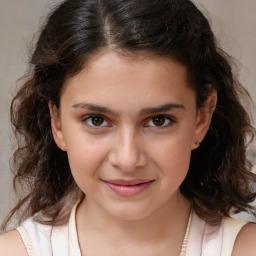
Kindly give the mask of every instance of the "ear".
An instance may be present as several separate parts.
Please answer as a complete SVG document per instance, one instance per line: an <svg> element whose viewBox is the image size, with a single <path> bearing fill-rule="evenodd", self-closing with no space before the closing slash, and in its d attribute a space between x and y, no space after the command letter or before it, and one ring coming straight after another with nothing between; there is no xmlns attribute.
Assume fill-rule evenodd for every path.
<svg viewBox="0 0 256 256"><path fill-rule="evenodd" d="M214 89L208 97L203 107L201 107L198 111L196 125L194 133L194 141L192 141L192 150L198 148L203 140L210 126L211 122L212 116L216 108L217 100L217 93Z"/></svg>
<svg viewBox="0 0 256 256"><path fill-rule="evenodd" d="M56 106L51 103L53 102L49 102L48 105L50 113L51 119L51 125L53 137L57 146L61 149L61 150L66 151L66 145L63 136L63 132L61 126L61 122L59 114L59 111Z"/></svg>

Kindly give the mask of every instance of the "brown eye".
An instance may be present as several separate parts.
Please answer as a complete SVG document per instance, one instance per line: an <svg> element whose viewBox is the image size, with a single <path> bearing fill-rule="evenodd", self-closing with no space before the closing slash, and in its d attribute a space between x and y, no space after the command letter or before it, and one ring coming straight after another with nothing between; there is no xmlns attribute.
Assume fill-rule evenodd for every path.
<svg viewBox="0 0 256 256"><path fill-rule="evenodd" d="M173 117L168 115L158 115L153 117L147 122L148 123L144 126L148 127L152 127L167 128L169 126L170 126L176 122L176 118Z"/></svg>
<svg viewBox="0 0 256 256"><path fill-rule="evenodd" d="M155 126L163 126L164 125L166 121L166 117L162 116L158 116L153 118L152 117L152 121Z"/></svg>
<svg viewBox="0 0 256 256"><path fill-rule="evenodd" d="M94 126L101 126L103 124L104 120L104 118L100 116L96 116L91 118L93 120L91 121Z"/></svg>
<svg viewBox="0 0 256 256"><path fill-rule="evenodd" d="M99 115L92 115L87 117L82 121L86 123L87 123L88 126L95 127L107 127L111 125L106 121L104 117Z"/></svg>

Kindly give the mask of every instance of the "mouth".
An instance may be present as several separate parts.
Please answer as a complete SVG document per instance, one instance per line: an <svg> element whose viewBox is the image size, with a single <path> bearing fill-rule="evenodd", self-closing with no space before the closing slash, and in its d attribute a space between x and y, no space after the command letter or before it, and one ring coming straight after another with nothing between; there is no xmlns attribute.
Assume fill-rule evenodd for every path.
<svg viewBox="0 0 256 256"><path fill-rule="evenodd" d="M147 180L139 179L136 179L132 180L105 180L104 182L107 186L107 187L120 196L126 197L130 197L135 196L141 193L150 187L154 180Z"/></svg>

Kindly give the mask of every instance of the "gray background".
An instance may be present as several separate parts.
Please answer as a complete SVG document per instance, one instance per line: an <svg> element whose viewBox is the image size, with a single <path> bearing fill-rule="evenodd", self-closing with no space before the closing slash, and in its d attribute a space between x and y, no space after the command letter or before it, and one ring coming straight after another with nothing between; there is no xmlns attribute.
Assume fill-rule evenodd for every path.
<svg viewBox="0 0 256 256"><path fill-rule="evenodd" d="M41 18L58 2L53 0L0 0L0 99L0 223L15 201L12 191L11 178L11 174L9 166L9 160L12 149L11 150L12 139L8 113L11 98L18 78L24 74L26 67L29 45L38 30ZM255 101L256 97L256 88L255 84L256 78L256 17L255 13L256 7L256 0L195 0L204 11L211 22L219 41L223 48L240 62L239 68L240 68L239 76L240 80L247 88ZM255 161L254 149L251 149L248 154ZM243 215L242 218L251 218Z"/></svg>

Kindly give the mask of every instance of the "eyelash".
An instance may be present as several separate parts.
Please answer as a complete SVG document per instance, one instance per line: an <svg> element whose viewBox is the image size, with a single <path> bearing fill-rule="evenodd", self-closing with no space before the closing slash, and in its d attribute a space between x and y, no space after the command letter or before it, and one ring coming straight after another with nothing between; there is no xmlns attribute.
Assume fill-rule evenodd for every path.
<svg viewBox="0 0 256 256"><path fill-rule="evenodd" d="M158 114L147 119L147 121L144 127L155 127L161 129L167 128L175 123L176 123L176 118L172 116L163 114ZM94 128L99 128L110 127L112 126L108 120L107 122L107 118L102 115L96 114L94 115L88 115L82 119L82 122L86 123L87 126ZM164 118L164 125L149 125L150 122L154 123L153 122L153 118L154 120L156 118ZM108 124L102 125L102 124L98 125L95 125L91 122L93 122L92 118L98 118L102 119L103 124L106 122ZM168 121L168 122L166 125L166 121ZM89 121L90 119L90 123L89 125Z"/></svg>
<svg viewBox="0 0 256 256"><path fill-rule="evenodd" d="M111 127L110 123L105 119L107 118L101 115L96 114L94 115L89 115L83 118L82 121L82 122L86 123L87 126L95 128L110 127ZM98 125L93 125L92 123L93 119L92 121L93 118L101 118L103 121L103 123L107 122L108 125L103 125L105 126L100 125L96 126ZM90 124L91 123L90 125L88 121L88 120L91 120Z"/></svg>
<svg viewBox="0 0 256 256"><path fill-rule="evenodd" d="M155 127L159 129L163 129L168 128L168 127L174 125L172 124L176 123L176 118L172 116L163 114L158 114L160 115L156 115L152 117L150 117L145 125L145 127ZM151 121L153 124L153 119L155 119L156 118L162 118L166 119L164 121L164 125L159 125L159 126L152 124L154 125L148 125ZM166 122L166 121L168 121L167 125Z"/></svg>

